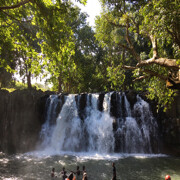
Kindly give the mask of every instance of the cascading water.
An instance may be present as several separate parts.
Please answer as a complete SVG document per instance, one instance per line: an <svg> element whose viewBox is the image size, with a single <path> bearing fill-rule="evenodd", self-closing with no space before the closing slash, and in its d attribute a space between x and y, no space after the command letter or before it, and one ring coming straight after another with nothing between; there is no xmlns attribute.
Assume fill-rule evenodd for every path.
<svg viewBox="0 0 180 180"><path fill-rule="evenodd" d="M104 94L103 98L100 102L100 94L66 95L63 104L57 116L57 104L62 102L58 95L52 95L47 101L48 103L46 123L42 126L41 139L43 138L42 147L58 153L62 151L69 152L80 152L107 153L119 152L122 153L153 153L152 146L156 143L157 145L157 124L150 111L149 104L138 96L137 97L137 101L132 108L125 94L125 93L112 92ZM55 123L51 123L55 117L57 117ZM102 109L98 108L102 106Z"/></svg>
<svg viewBox="0 0 180 180"><path fill-rule="evenodd" d="M42 146L44 147L48 146L51 139L50 138L54 129L54 127L56 120L56 109L59 101L60 102L61 102L57 97L56 95L51 95L48 99L46 103L46 120L42 127L40 134L40 138L44 140L43 141Z"/></svg>
<svg viewBox="0 0 180 180"><path fill-rule="evenodd" d="M92 94L91 99L91 101L89 101L89 97L87 102L88 102L86 110L87 110L87 116L84 122L84 127L86 132L87 130L87 139L84 140L88 141L88 151L91 152L98 152L105 153L112 152L114 148L113 146L114 144L114 139L113 130L112 126L113 120L107 112L102 112L97 109L98 105L98 99L99 95L97 94Z"/></svg>

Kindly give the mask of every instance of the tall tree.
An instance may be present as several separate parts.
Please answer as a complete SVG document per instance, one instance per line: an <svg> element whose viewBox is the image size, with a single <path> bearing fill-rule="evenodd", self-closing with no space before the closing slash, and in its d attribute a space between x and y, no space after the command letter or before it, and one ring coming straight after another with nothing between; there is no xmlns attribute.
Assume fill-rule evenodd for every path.
<svg viewBox="0 0 180 180"><path fill-rule="evenodd" d="M179 30L180 23L179 10L179 2L177 1L160 0L160 1L155 0L149 1L143 0L139 1L129 0L122 0L118 1L108 0L101 0L102 6L104 10L100 17L96 20L96 36L102 45L108 46L113 44L114 48L118 47L125 50L126 58L131 58L131 61L124 61L121 67L124 69L133 70L136 82L138 80L142 82L141 87L144 83L144 88L148 89L152 98L158 98L163 104L167 104L168 97L172 95L174 91L166 89L168 88L175 89L179 89L180 84L179 69ZM165 97L159 96L159 89L163 89L167 92ZM163 88L167 83L167 88L166 88Z"/></svg>
<svg viewBox="0 0 180 180"><path fill-rule="evenodd" d="M60 79L62 79L71 66L72 69L74 64L69 62L69 56L73 53L74 43L71 39L73 35L71 28L68 26L68 22L71 20L74 10L70 1L33 0L28 0L20 1L11 0L7 1L0 1L0 12L1 28L4 30L0 32L1 36L3 36L3 32L6 31L6 37L3 44L8 40L12 46L10 50L16 52L19 56L25 63L25 71L28 76L29 84L28 82L30 88L30 77L32 73L37 74L41 71L41 67L45 67L50 73L55 78L59 78L59 91L61 91L61 83ZM9 61L6 57L1 57L1 66L6 69L11 69L7 62L16 60L11 56ZM87 0L79 0L79 2L85 4ZM41 48L39 53L36 47L38 46ZM38 61L43 59L43 63ZM33 44L38 43L37 46Z"/></svg>

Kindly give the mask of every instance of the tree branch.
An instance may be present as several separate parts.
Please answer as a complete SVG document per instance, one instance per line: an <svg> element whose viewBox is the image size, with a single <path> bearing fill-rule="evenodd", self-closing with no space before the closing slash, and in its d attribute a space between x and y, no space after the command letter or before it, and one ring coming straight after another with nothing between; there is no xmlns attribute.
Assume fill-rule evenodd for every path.
<svg viewBox="0 0 180 180"><path fill-rule="evenodd" d="M129 22L127 19L126 30L126 34L125 38L130 47L131 48L129 48L131 53L136 59L139 63L141 62L141 58L140 57L136 52L132 43L129 36Z"/></svg>
<svg viewBox="0 0 180 180"><path fill-rule="evenodd" d="M139 70L146 73L147 73L152 76L155 76L161 79L162 80L166 81L168 78L167 76L160 75L159 73L146 69L142 69L144 70Z"/></svg>
<svg viewBox="0 0 180 180"><path fill-rule="evenodd" d="M133 80L133 82L138 80L142 80L150 77L148 75L144 75L144 76L137 77L137 78Z"/></svg>
<svg viewBox="0 0 180 180"><path fill-rule="evenodd" d="M140 69L138 67L128 66L123 66L124 69L132 70L139 69L139 71L142 72L148 73L149 75L158 77L159 78L164 81L165 81L169 78L167 77L159 74L159 73L146 69Z"/></svg>
<svg viewBox="0 0 180 180"><path fill-rule="evenodd" d="M105 14L105 18L108 22L109 23L114 26L119 27L126 27L123 25L117 24L114 22L108 19L108 18Z"/></svg>
<svg viewBox="0 0 180 180"><path fill-rule="evenodd" d="M156 64L167 68L176 70L177 72L180 68L180 67L177 63L176 65L176 59L159 58L158 59L152 58L151 59L145 60L137 64L137 67L142 67L147 66L151 64Z"/></svg>
<svg viewBox="0 0 180 180"><path fill-rule="evenodd" d="M120 43L118 43L119 46L124 49L131 52L131 49L127 46Z"/></svg>
<svg viewBox="0 0 180 180"><path fill-rule="evenodd" d="M17 5L8 6L0 7L0 11L1 10L14 9L26 4L32 1L30 0L26 0L22 1L16 4Z"/></svg>
<svg viewBox="0 0 180 180"><path fill-rule="evenodd" d="M157 38L156 40L155 36L151 35L149 36L152 44L153 52L153 57L154 59L158 57L158 53L157 42Z"/></svg>
<svg viewBox="0 0 180 180"><path fill-rule="evenodd" d="M124 65L123 65L122 68L130 70L134 70L139 68L137 67L130 66Z"/></svg>
<svg viewBox="0 0 180 180"><path fill-rule="evenodd" d="M25 22L25 21L23 21L19 20L5 12L6 11L1 11L12 19L20 23ZM26 22L27 22L28 21L26 21Z"/></svg>

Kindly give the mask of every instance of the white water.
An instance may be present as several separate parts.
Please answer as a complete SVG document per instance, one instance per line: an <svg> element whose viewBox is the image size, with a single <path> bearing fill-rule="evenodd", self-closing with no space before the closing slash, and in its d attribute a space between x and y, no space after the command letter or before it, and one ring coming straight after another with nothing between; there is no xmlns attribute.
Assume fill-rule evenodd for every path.
<svg viewBox="0 0 180 180"><path fill-rule="evenodd" d="M58 116L56 122L56 126L52 128L48 127L50 126L49 118L49 114L52 109L53 103L50 103L48 111L48 117L46 122L43 126L41 135L43 131L44 136L48 134L50 136L44 137L43 145L48 145L44 148L50 152L56 153L64 151L79 152L84 151L91 152L106 153L113 152L114 138L113 134L112 123L113 119L109 115L108 113L101 112L97 110L98 94L93 94L91 99L87 98L87 102L86 111L87 116L84 120L84 122L79 118L77 105L75 99L75 95L71 95L67 96L64 104L61 111ZM46 133L46 131L49 132L50 128L52 131L51 133Z"/></svg>
<svg viewBox="0 0 180 180"><path fill-rule="evenodd" d="M97 110L98 96L97 94L92 94L92 98L91 99L92 105L88 104L87 107L87 113L88 115L84 122L84 128L86 129L88 136L87 140L86 138L85 140L89 142L89 146L88 151L91 152L106 153L113 152L114 138L112 126L113 120L109 115L107 112L101 112Z"/></svg>
<svg viewBox="0 0 180 180"><path fill-rule="evenodd" d="M56 120L56 124L51 126L51 118L55 116L54 112L57 106L58 100L57 102L58 96L51 96L49 106L47 112L47 119L45 124L42 126L41 137L43 137L43 141L41 146L41 150L44 150L50 154L59 154L64 152L69 154L78 153L87 153L90 155L95 156L100 154L104 156L114 153L115 147L117 152L124 153L146 153L151 154L152 152L150 140L152 133L155 138L157 125L150 111L148 103L143 100L137 95L137 101L132 110L128 101L124 93L122 94L117 94L118 101L117 105L117 109L119 109L119 116L116 118L110 116L111 112L111 97L112 93L108 93L104 95L103 107L104 111L98 111L98 102L99 94L87 94L85 109L82 111L84 112L83 119L79 117L80 109L80 94L76 99L74 95L65 96L65 102ZM113 130L113 125L116 121L117 127ZM122 98L124 98L124 108L122 108Z"/></svg>

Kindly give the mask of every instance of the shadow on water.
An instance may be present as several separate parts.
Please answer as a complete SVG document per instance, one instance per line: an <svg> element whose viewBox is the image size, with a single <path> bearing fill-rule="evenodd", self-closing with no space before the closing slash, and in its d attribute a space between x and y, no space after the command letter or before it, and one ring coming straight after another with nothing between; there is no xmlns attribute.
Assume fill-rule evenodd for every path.
<svg viewBox="0 0 180 180"><path fill-rule="evenodd" d="M55 167L55 171L59 174L63 166L68 170L76 170L76 166L79 165L81 170L83 165L85 164L89 180L110 180L112 173L112 168L111 163L115 162L117 173L118 180L136 180L134 179L143 180L163 180L166 174L170 174L172 179L173 180L180 180L180 158L170 157L151 157L141 156L127 157L113 158L103 159L95 158L84 156L60 155L39 157L31 155L17 155L9 156L0 154L0 179L21 179L25 180L40 179L50 179L50 174L52 167ZM59 175L56 179L60 179Z"/></svg>

